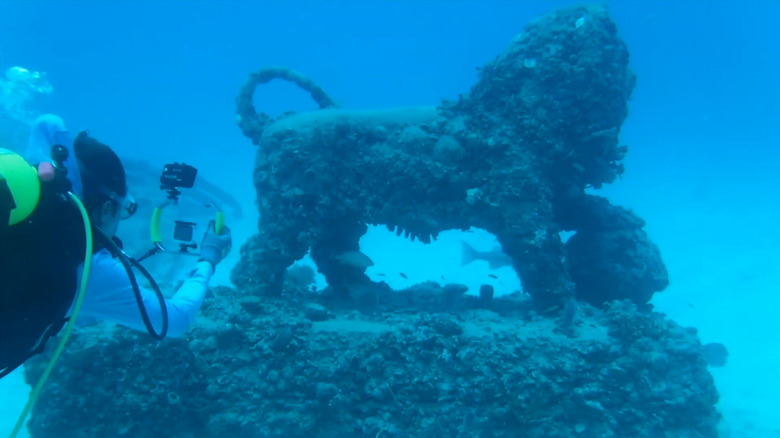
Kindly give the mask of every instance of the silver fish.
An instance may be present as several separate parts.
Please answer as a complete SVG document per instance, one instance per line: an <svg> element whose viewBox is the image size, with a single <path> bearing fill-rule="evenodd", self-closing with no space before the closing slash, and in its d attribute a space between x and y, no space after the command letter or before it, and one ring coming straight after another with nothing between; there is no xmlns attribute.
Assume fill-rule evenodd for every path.
<svg viewBox="0 0 780 438"><path fill-rule="evenodd" d="M479 251L464 241L462 244L462 251L461 266L465 266L475 261L480 260L488 262L489 268L492 269L497 269L504 266L512 266L512 259L500 250L502 249L498 246L488 251Z"/></svg>

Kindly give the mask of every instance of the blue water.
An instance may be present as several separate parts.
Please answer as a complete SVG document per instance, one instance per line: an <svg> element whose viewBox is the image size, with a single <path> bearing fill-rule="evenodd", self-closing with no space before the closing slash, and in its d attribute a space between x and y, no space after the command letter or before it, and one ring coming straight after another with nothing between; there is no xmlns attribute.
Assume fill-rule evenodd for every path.
<svg viewBox="0 0 780 438"><path fill-rule="evenodd" d="M476 68L493 59L528 21L567 1L480 1L293 2L75 1L0 1L0 71L15 65L46 72L55 92L38 103L39 110L61 114L73 129L87 129L126 155L152 157L159 162L186 160L251 206L254 199L251 175L254 148L235 125L234 97L250 72L269 65L289 66L315 79L344 109L434 104L468 90L476 79ZM647 221L647 231L661 249L673 284L653 302L678 322L699 328L703 342L724 342L732 353L727 367L712 370L722 396L723 436L780 437L780 421L775 414L780 401L780 226L780 36L777 29L780 1L719 1L651 2L613 1L610 10L629 49L638 80L621 140L630 147L623 179L601 191L616 203L632 208ZM364 250L377 262L376 270L406 272L410 282L446 274L472 284L487 273L485 265L458 270L456 253L460 236L443 235L441 241L414 253L415 246L374 229L364 240ZM305 95L291 87L275 84L257 90L256 103L270 113L314 108ZM517 277L509 269L499 274L504 293L517 286ZM235 226L237 243L252 233L255 218ZM471 235L466 238L487 250L494 243L489 236Z"/></svg>

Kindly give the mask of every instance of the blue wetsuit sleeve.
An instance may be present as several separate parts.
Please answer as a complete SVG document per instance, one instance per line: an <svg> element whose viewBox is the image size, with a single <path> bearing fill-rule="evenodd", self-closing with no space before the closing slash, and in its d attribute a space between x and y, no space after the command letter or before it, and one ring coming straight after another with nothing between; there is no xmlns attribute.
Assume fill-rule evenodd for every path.
<svg viewBox="0 0 780 438"><path fill-rule="evenodd" d="M130 281L123 266L106 251L102 251L93 256L93 264L86 293L78 319L108 321L140 331L146 331ZM213 274L213 269L208 262L199 262L171 299L166 299L169 322L167 337L181 337L193 323L207 291L208 282ZM155 331L160 332L162 325L162 312L159 301L153 291L140 287L143 302Z"/></svg>

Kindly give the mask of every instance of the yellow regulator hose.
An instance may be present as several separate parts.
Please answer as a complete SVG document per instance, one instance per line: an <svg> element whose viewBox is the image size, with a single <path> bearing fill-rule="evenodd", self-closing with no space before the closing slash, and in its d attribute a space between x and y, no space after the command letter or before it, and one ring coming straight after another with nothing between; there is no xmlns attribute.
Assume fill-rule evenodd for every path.
<svg viewBox="0 0 780 438"><path fill-rule="evenodd" d="M76 205L79 210L83 220L86 236L86 247L84 265L81 278L81 283L71 316L65 328L62 336L54 352L37 384L32 390L30 396L11 433L9 438L16 438L25 423L25 419L31 411L43 387L51 373L69 338L83 302L91 269L93 238L92 240L91 224L86 210L78 197L69 192L70 200Z"/></svg>

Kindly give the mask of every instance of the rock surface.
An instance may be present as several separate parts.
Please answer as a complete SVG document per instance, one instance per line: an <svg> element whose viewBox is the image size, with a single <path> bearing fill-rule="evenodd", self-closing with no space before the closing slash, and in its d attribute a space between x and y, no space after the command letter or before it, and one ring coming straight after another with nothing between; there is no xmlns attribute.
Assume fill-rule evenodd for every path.
<svg viewBox="0 0 780 438"><path fill-rule="evenodd" d="M242 305L234 289L218 288L206 303L194 329L183 338L154 343L147 335L120 328L109 330L102 326L77 330L35 409L29 425L32 437L144 436L174 438L239 436L244 437L571 437L716 437L717 412L714 407L718 397L695 331L681 327L656 313L642 313L629 301L615 302L602 311L580 303L567 324L535 314L528 295L497 296L487 305L477 297L463 295L463 287L426 284L405 291L373 290L373 305L360 310L339 295L315 295L303 290L286 289L285 298L261 297L250 306ZM32 383L39 377L44 357L27 366L27 377ZM327 308L329 318L316 321L308 317L314 308Z"/></svg>

